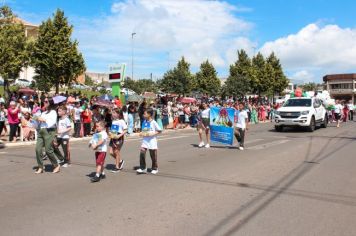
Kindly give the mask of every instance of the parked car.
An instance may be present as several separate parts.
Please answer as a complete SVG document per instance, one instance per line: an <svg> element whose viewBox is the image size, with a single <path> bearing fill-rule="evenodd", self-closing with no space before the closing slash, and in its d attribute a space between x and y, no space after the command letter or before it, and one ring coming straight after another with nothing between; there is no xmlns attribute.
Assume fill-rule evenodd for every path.
<svg viewBox="0 0 356 236"><path fill-rule="evenodd" d="M17 85L21 87L29 87L31 84L31 82L25 79L16 79L13 83L13 85Z"/></svg>
<svg viewBox="0 0 356 236"><path fill-rule="evenodd" d="M0 86L4 86L4 81L1 77L0 80Z"/></svg>
<svg viewBox="0 0 356 236"><path fill-rule="evenodd" d="M121 91L123 93L126 95L132 95L136 94L136 92L130 89L124 88L122 88Z"/></svg>
<svg viewBox="0 0 356 236"><path fill-rule="evenodd" d="M83 84L78 84L80 83L76 84L72 84L72 88L77 89L84 90L88 90L92 89L88 86Z"/></svg>

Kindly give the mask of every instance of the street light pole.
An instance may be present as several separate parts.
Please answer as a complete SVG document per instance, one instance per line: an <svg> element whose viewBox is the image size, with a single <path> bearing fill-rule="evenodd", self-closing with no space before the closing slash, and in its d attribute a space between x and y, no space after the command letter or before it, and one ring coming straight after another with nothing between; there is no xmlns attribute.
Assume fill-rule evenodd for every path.
<svg viewBox="0 0 356 236"><path fill-rule="evenodd" d="M134 80L134 35L136 35L136 34L134 31L131 35L132 52L132 68L131 66L132 74L132 78L130 79Z"/></svg>

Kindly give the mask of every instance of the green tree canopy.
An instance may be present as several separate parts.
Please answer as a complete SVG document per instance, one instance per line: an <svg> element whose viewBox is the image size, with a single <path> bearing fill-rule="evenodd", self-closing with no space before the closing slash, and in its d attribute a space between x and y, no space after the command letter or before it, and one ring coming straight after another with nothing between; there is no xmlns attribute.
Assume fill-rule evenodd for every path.
<svg viewBox="0 0 356 236"><path fill-rule="evenodd" d="M78 50L78 42L75 40L71 40L71 36L73 31L73 26L69 24L67 19L64 15L64 11L57 10L53 19L49 19L41 24L39 30L39 36L34 46L33 59L33 63L37 75L35 79L40 84L46 84L50 86L55 86L56 90L56 93L58 93L60 85L68 85L73 81L81 74L85 71L85 63L82 55Z"/></svg>
<svg viewBox="0 0 356 236"><path fill-rule="evenodd" d="M193 77L190 71L190 64L186 61L184 57L182 57L175 68L165 73L161 82L162 89L166 92L173 93L182 94L182 95L190 93L192 89L193 81Z"/></svg>
<svg viewBox="0 0 356 236"><path fill-rule="evenodd" d="M213 65L207 60L207 61L203 62L200 67L200 71L196 73L195 80L195 90L202 93L216 96L220 91L220 87L221 87L220 81L217 76L217 73Z"/></svg>
<svg viewBox="0 0 356 236"><path fill-rule="evenodd" d="M247 93L251 91L251 61L247 54L244 50L240 50L239 52L238 50L238 59L234 64L230 66L230 74L226 81L226 82L223 89L224 94L229 95L231 95L237 97L242 97L246 95Z"/></svg>
<svg viewBox="0 0 356 236"><path fill-rule="evenodd" d="M267 64L271 65L271 66L273 69L273 75L271 78L271 85L269 89L271 95L273 96L277 93L279 94L283 92L283 91L288 85L289 81L285 75L283 71L282 67L279 60L275 55L274 53L271 53L269 57L267 59Z"/></svg>
<svg viewBox="0 0 356 236"><path fill-rule="evenodd" d="M24 25L15 20L15 16L10 8L6 6L0 7L0 76L4 79L5 93L5 97L8 98L9 92L9 79L16 79L24 66L28 63L28 46L25 34L25 30Z"/></svg>

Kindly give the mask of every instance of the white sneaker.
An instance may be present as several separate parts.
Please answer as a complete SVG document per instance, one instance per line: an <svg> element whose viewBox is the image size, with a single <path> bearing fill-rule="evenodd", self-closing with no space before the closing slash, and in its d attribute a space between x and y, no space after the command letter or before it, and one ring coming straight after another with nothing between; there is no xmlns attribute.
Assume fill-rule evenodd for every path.
<svg viewBox="0 0 356 236"><path fill-rule="evenodd" d="M158 173L158 170L153 170L152 169L151 174L155 174L154 175Z"/></svg>
<svg viewBox="0 0 356 236"><path fill-rule="evenodd" d="M66 163L61 166L65 168L69 167L68 163Z"/></svg>
<svg viewBox="0 0 356 236"><path fill-rule="evenodd" d="M204 146L204 142L202 142L199 144L199 148L205 147Z"/></svg>
<svg viewBox="0 0 356 236"><path fill-rule="evenodd" d="M211 145L207 144L206 143L205 148L210 148L210 146Z"/></svg>
<svg viewBox="0 0 356 236"><path fill-rule="evenodd" d="M139 174L146 174L147 173L147 169L140 169L140 168L135 171Z"/></svg>
<svg viewBox="0 0 356 236"><path fill-rule="evenodd" d="M240 151L244 150L244 147L239 147L239 150L242 150Z"/></svg>

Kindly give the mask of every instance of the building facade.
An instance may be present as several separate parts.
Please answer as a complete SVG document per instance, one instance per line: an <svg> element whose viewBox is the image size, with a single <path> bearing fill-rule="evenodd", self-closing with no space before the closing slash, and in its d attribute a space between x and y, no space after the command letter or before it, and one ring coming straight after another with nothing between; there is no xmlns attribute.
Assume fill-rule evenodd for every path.
<svg viewBox="0 0 356 236"><path fill-rule="evenodd" d="M356 74L335 74L331 75L327 75L323 77L323 81L325 82L327 91L328 91L331 97L338 100L341 100L352 101L354 105L356 100L355 94L356 96Z"/></svg>

